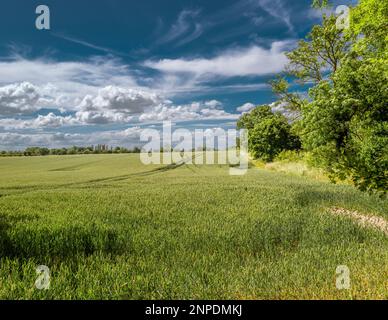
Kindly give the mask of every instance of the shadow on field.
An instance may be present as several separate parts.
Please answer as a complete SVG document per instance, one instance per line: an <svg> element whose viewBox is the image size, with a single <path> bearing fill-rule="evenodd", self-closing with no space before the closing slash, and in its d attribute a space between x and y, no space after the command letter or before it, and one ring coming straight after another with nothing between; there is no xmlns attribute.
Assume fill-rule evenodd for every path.
<svg viewBox="0 0 388 320"><path fill-rule="evenodd" d="M354 200L354 193L346 192L336 192L327 190L323 191L324 190L317 190L311 189L309 190L302 190L296 193L294 197L294 201L299 206L304 207L314 205L319 205L323 204L328 205L340 202L349 201Z"/></svg>
<svg viewBox="0 0 388 320"><path fill-rule="evenodd" d="M172 164L161 167L147 171L142 172L138 172L124 175L107 177L103 178L95 179L84 181L53 185L48 185L43 188L37 185L33 186L17 186L9 188L0 188L0 190L12 191L8 194L1 194L0 196L20 195L36 191L43 191L48 190L58 189L66 187L75 187L84 185L88 185L96 183L107 182L117 182L121 181L126 180L132 177L143 176L149 176L157 174L162 173L182 167L182 166L186 165L185 161L180 163Z"/></svg>
<svg viewBox="0 0 388 320"><path fill-rule="evenodd" d="M252 225L251 234L251 243L252 249L255 254L260 256L262 254L274 257L278 256L285 252L292 252L298 249L310 219L310 215L303 213L280 218L276 218L268 216L261 218Z"/></svg>
<svg viewBox="0 0 388 320"><path fill-rule="evenodd" d="M4 215L0 215L0 256L3 256L5 250L2 249L5 248L9 245L9 243L10 241L7 232L9 228L10 230L11 224L5 219Z"/></svg>
<svg viewBox="0 0 388 320"><path fill-rule="evenodd" d="M115 255L121 254L125 249L123 240L117 230L102 225L98 226L92 223L86 226L80 224L67 226L39 226L45 222L41 221L37 217L25 215L19 216L10 216L0 215L0 257L19 258L25 259L30 258L75 258L81 255L87 256L97 252ZM127 236L126 241L129 241Z"/></svg>
<svg viewBox="0 0 388 320"><path fill-rule="evenodd" d="M54 172L71 171L75 171L82 168L87 167L88 167L93 164L98 163L104 161L102 160L97 160L99 161L94 161L80 164L69 166L57 168L49 170L49 171Z"/></svg>
<svg viewBox="0 0 388 320"><path fill-rule="evenodd" d="M9 250L12 246L12 242L11 237L9 234L11 231L11 229L16 223L32 221L38 218L36 216L24 215L12 216L12 217L4 215L5 214L0 214L0 257L8 256Z"/></svg>
<svg viewBox="0 0 388 320"><path fill-rule="evenodd" d="M6 215L0 213L0 257L19 258L23 259L34 258L40 259L45 258L59 258L76 259L80 256L87 256L96 253L103 253L111 255L119 255L128 250L128 244L131 240L130 235L113 228L100 224L90 223L84 224L76 222L71 222L67 225L52 225L41 219L37 216L29 215ZM140 176L148 176L173 170L184 166L186 162L181 162L168 165L147 171L80 182L56 185L48 185L43 188L40 186L19 186L7 189L17 192L3 195L0 196L21 195L29 192L51 190L66 187L88 185L101 182L113 182L125 180L131 177Z"/></svg>
<svg viewBox="0 0 388 320"><path fill-rule="evenodd" d="M76 185L80 185L89 183L108 182L113 182L125 180L131 177L142 176L148 176L156 174L165 172L176 169L184 165L186 163L181 163L183 164L175 165L176 164L166 166L143 172L134 173L120 176L109 177L105 178L89 180L89 181L71 184L72 186Z"/></svg>

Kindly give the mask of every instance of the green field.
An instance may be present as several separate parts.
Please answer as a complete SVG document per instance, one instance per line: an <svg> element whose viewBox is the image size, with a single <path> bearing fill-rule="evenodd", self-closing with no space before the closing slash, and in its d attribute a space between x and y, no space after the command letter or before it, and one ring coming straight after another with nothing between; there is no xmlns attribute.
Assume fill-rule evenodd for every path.
<svg viewBox="0 0 388 320"><path fill-rule="evenodd" d="M6 158L0 158L0 299L300 299L388 299L388 237L381 231L360 226L350 219L329 214L328 209L335 206L388 219L388 201L364 194L347 185L336 185L306 177L251 168L245 176L229 176L227 166L182 166L175 169L141 165L138 155L87 155L83 156L61 156ZM51 281L49 290L37 290L34 285L37 275L35 270L38 265L47 265L51 271ZM338 265L347 265L351 272L351 290L336 290L336 269Z"/></svg>

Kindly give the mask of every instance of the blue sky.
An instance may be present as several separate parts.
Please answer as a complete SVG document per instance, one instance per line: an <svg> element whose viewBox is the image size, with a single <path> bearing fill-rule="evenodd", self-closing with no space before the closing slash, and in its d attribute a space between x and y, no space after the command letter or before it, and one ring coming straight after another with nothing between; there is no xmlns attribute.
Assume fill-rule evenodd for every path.
<svg viewBox="0 0 388 320"><path fill-rule="evenodd" d="M2 0L2 14L0 25L0 149L19 149L33 144L50 147L102 143L131 146L139 144L139 130L151 126L160 127L162 120L171 120L177 127L198 128L233 128L238 117L255 105L272 103L276 100L267 84L269 79L282 70L286 61L284 52L293 48L299 39L304 37L313 24L319 23L321 13L312 9L310 0L287 1L283 0L171 0L161 1L153 0L131 1L118 0L48 1ZM35 26L35 9L42 3L50 8L50 30L37 30ZM350 4L355 1L344 1L340 4Z"/></svg>

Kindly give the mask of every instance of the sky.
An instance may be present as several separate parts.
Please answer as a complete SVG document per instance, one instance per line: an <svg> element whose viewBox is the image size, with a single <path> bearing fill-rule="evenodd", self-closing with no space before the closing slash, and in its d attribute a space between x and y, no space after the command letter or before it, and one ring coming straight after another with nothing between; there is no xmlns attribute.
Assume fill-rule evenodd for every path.
<svg viewBox="0 0 388 320"><path fill-rule="evenodd" d="M284 53L295 47L298 40L304 38L313 25L321 22L321 12L311 8L311 0L163 0L130 1L126 0L47 0L43 1L2 0L0 26L0 150L22 149L29 146L63 147L75 145L82 146L101 144L132 147L141 145L138 137L143 128L160 128L163 121L171 121L176 128L217 130L235 128L237 118L257 105L273 103L276 99L267 82L283 69L287 61ZM50 30L38 30L35 23L39 15L34 11L42 3L50 9ZM335 4L352 4L352 0L344 0Z"/></svg>

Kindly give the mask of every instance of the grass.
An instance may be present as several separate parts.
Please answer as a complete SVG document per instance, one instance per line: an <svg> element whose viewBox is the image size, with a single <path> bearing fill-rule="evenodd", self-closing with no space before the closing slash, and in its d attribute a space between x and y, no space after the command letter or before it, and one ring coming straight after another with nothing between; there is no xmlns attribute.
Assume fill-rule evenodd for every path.
<svg viewBox="0 0 388 320"><path fill-rule="evenodd" d="M265 169L284 173L297 175L302 176L306 176L317 180L329 182L330 180L323 170L309 166L305 161L288 161L277 161L270 163L265 164L264 167Z"/></svg>
<svg viewBox="0 0 388 320"><path fill-rule="evenodd" d="M7 299L388 299L388 237L377 230L364 228L348 218L326 213L328 209L335 206L388 219L388 201L366 195L347 185L335 185L306 176L291 175L251 167L246 176L229 176L227 166L183 166L169 170L162 170L157 166L144 166L139 161L138 155L87 155L80 156L21 158L0 158L0 299ZM347 265L351 272L351 290L336 290L336 272L337 265ZM47 265L51 272L50 290L37 290L34 285L37 275L35 270L38 265Z"/></svg>

